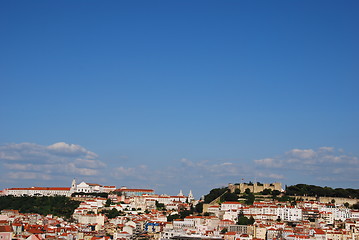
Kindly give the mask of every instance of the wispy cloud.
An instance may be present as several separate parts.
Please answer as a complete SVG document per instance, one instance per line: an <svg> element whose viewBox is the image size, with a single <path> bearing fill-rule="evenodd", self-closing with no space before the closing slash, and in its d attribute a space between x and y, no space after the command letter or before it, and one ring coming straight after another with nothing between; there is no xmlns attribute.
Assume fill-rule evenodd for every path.
<svg viewBox="0 0 359 240"><path fill-rule="evenodd" d="M126 184L132 184L136 186L152 186L161 192L172 191L176 191L180 189L191 189L195 191L205 192L214 187L225 186L229 183L240 179L251 174L251 171L248 171L248 167L244 166L238 161L237 162L221 161L215 162L207 160L199 161L193 161L186 158L182 158L174 162L172 162L159 168L155 168L147 165L141 165L129 167L119 166L113 169L112 175L115 179L126 182Z"/></svg>
<svg viewBox="0 0 359 240"><path fill-rule="evenodd" d="M104 168L107 164L97 159L98 155L79 145L62 142L60 142L47 146L31 143L8 144L0 146L0 161L2 168L2 175L4 175L10 179L29 179L48 180L53 179L59 176L95 176L99 174L99 169Z"/></svg>
<svg viewBox="0 0 359 240"><path fill-rule="evenodd" d="M345 153L341 150L337 150L332 147L322 147L317 149L293 149L281 155L275 157L255 160L254 161L256 168L258 169L280 173L280 175L287 179L294 178L300 176L307 176L320 181L330 181L335 178L337 181L344 180L350 181L358 178L359 162L359 158Z"/></svg>
<svg viewBox="0 0 359 240"><path fill-rule="evenodd" d="M264 172L257 171L255 175L256 177L263 178L267 178L275 180L280 180L285 178L283 174L279 174Z"/></svg>
<svg viewBox="0 0 359 240"><path fill-rule="evenodd" d="M265 159L254 160L255 163L261 166L263 166L269 168L279 168L283 166L282 163L282 162L275 160L277 159L271 158L263 158Z"/></svg>
<svg viewBox="0 0 359 240"><path fill-rule="evenodd" d="M31 143L8 144L0 146L0 171L3 181L23 182L27 180L45 181L78 177L95 180L102 184L108 183L118 185L125 185L131 187L139 187L154 188L157 192L174 193L180 189L187 190L191 189L204 194L214 187L225 186L229 183L235 183L245 179L245 181L264 181L268 182L279 181L298 183L306 180L311 183L340 181L345 182L353 182L358 181L359 163L358 157L347 154L342 150L338 150L332 147L323 147L316 149L293 149L276 156L270 156L250 162L238 159L208 160L197 161L187 158L178 159L159 166L152 165L149 161L145 164L131 165L131 157L127 157L126 161L117 161L117 165L106 166L104 162L99 160L97 154L79 145L60 142L47 146Z"/></svg>

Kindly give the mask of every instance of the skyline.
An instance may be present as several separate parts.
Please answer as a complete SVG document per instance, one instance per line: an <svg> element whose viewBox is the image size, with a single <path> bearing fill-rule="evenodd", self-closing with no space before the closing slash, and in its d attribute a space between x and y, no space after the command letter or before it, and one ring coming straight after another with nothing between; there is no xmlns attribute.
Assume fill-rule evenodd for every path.
<svg viewBox="0 0 359 240"><path fill-rule="evenodd" d="M177 194L180 189L187 193L191 188L197 198L213 188L241 181L280 182L288 185L303 183L323 186L358 188L359 158L359 62L358 1L303 1L299 2L229 1L222 2L214 1L147 1L125 2L72 1L52 2L2 1L0 11L1 50L0 63L0 188L24 186L60 186L74 178L105 185L110 184L140 188L152 188L161 193Z"/></svg>
<svg viewBox="0 0 359 240"><path fill-rule="evenodd" d="M259 170L265 171L269 169L281 171L286 168L290 172L301 172L307 177L313 174L318 180L329 181L335 181L340 183L344 179L330 179L322 178L320 172L334 170L330 168L322 169L315 168L319 164L340 164L347 163L350 165L346 168L338 168L334 169L336 174L341 173L346 169L346 174L355 173L356 169L350 169L352 165L357 165L358 158L344 155L342 151L327 147L320 148L316 151L309 149L304 150L294 149L286 153L282 156L278 156L274 158L259 159L254 161L255 169L245 168L251 172L241 174L247 178L238 179L238 173L241 172L239 163L234 163L228 162L210 165L208 161L198 162L192 162L187 159L180 159L180 166L168 166L165 172L158 168L151 172L146 165L135 168L128 168L120 167L110 170L104 162L97 160L98 156L94 153L78 145L70 145L62 142L47 146L43 146L27 143L15 144L10 147L14 150L4 150L4 147L0 147L0 151L2 159L7 159L11 161L19 161L23 160L28 161L32 157L36 157L36 163L18 164L2 164L5 168L19 171L26 170L31 170L36 171L32 174L30 173L28 177L22 176L23 172L9 174L10 180L4 183L16 183L18 179L22 179L27 180L25 185L17 185L14 187L55 187L44 184L56 181L56 187L69 187L65 184L71 179L71 175L82 176L79 178L72 178L78 182L87 181L84 179L93 179L92 183L99 183L106 186L93 176L102 176L98 179L107 181L108 185L114 185L118 188L125 186L129 188L142 188L135 185L155 190L158 194L167 194L169 193L161 189L160 179L170 179L177 180L177 186L185 186L186 192L192 190L199 182L205 186L225 187L230 183L255 182L259 179L272 179L272 182L281 182L284 189L287 182L282 182L289 179L283 174L270 173L269 176ZM223 177L226 179L237 179L237 181L218 184L217 179ZM294 182L288 185L304 183L315 185L310 181ZM181 189L172 189L169 191L175 196ZM184 174L191 174L188 181L181 178ZM203 179L203 176L198 177L196 174L203 171L203 175L210 174ZM133 185L123 185L120 180L125 181ZM201 195L195 194L198 198L212 190L210 189ZM338 185L337 187L350 188L350 186L342 186ZM39 185L30 185L36 181ZM102 177L110 172L110 176ZM154 186L158 187L160 191L158 192ZM324 172L324 177L329 172ZM211 176L216 178L210 180ZM109 182L110 179L116 182ZM314 167L310 170L308 167ZM354 180L354 189L356 186ZM184 181L181 185L180 181ZM5 187L10 188L15 186ZM54 162L52 165L50 161Z"/></svg>

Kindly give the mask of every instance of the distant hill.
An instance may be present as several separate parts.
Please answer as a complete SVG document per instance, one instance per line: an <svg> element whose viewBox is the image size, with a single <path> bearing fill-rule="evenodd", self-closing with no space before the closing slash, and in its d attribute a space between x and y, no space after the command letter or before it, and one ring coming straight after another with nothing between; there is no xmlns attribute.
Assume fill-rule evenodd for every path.
<svg viewBox="0 0 359 240"><path fill-rule="evenodd" d="M354 198L358 199L359 197L359 189L353 189L349 188L345 189L341 188L336 188L334 189L330 187L323 187L312 185L302 184L298 184L296 185L290 186L286 188L286 195L294 196L292 195L303 196L324 197L333 197L350 198Z"/></svg>
<svg viewBox="0 0 359 240"><path fill-rule="evenodd" d="M295 184L297 185L287 186L284 195L286 195L281 197L286 199L286 196L302 196L325 197L335 197L346 198L359 199L359 189L353 189L349 188L345 189L341 188L322 187L313 185L301 184ZM239 193L235 194L230 192L228 187L224 187L222 188L215 188L211 190L208 194L204 196L204 203L210 203L217 198L221 197L221 201L235 201L241 195L247 195L244 193ZM260 193L266 195L273 195L274 192L269 189L266 189ZM279 192L275 194L279 196Z"/></svg>
<svg viewBox="0 0 359 240"><path fill-rule="evenodd" d="M204 196L204 203L209 203L211 202L223 194L227 192L228 192L228 188L226 187L222 188L215 188L211 190L208 194Z"/></svg>

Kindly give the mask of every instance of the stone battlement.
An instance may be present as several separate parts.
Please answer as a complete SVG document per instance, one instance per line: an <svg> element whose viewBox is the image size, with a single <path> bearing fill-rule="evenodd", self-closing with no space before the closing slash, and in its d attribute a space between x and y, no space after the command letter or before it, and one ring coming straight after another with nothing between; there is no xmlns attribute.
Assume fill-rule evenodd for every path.
<svg viewBox="0 0 359 240"><path fill-rule="evenodd" d="M231 184L228 185L228 187L232 194L233 193L234 193L236 189L239 189L241 193L244 193L247 188L253 193L257 193L261 192L265 189L268 189L282 191L282 184L278 182L274 182L276 183L255 183L251 184L247 183Z"/></svg>

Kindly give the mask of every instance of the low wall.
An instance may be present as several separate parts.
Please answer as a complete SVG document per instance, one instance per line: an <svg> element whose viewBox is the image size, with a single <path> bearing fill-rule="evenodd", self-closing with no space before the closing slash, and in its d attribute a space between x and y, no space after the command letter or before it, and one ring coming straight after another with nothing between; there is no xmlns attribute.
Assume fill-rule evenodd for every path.
<svg viewBox="0 0 359 240"><path fill-rule="evenodd" d="M303 199L303 201L317 201L323 203L331 203L334 198L334 200L336 204L340 204L349 203L350 205L357 204L355 203L359 202L359 199L346 198L332 197L322 197L304 196L289 196L291 197L297 199L295 200Z"/></svg>
<svg viewBox="0 0 359 240"><path fill-rule="evenodd" d="M348 203L351 205L356 204L358 201L359 203L359 199L344 198L334 197L318 197L318 201L324 203L326 203L331 202L334 198L335 203L338 204L343 204L347 202Z"/></svg>

